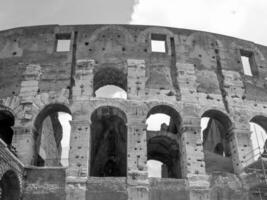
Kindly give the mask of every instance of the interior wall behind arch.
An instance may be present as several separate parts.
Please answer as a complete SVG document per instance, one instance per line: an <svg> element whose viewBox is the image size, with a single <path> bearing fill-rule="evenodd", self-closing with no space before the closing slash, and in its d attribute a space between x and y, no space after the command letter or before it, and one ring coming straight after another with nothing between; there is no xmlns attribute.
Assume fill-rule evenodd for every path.
<svg viewBox="0 0 267 200"><path fill-rule="evenodd" d="M58 145L56 142L56 138L54 132L52 121L51 117L47 116L49 117L46 117L44 121L43 120L41 135L40 148L42 151L39 150L39 154L44 161L44 165L47 166L55 166L59 165L60 161L61 150L61 146L58 147ZM42 152L43 150L43 154L42 156ZM44 154L45 156L45 157L43 156Z"/></svg>

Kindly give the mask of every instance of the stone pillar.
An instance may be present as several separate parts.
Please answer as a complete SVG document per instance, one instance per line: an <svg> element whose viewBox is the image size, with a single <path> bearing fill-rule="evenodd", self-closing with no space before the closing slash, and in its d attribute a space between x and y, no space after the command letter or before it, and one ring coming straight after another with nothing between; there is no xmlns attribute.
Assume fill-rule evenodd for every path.
<svg viewBox="0 0 267 200"><path fill-rule="evenodd" d="M244 167L248 165L254 161L253 156L253 152L252 143L250 138L251 134L249 127L241 129L242 128L235 128L230 131L230 144L232 156L232 160L235 173L241 173Z"/></svg>
<svg viewBox="0 0 267 200"><path fill-rule="evenodd" d="M182 176L188 179L189 189L189 200L209 199L209 177L206 175L204 158L203 147L201 139L201 135L200 118L192 117L184 117L184 123L182 128L181 143L181 154Z"/></svg>
<svg viewBox="0 0 267 200"><path fill-rule="evenodd" d="M181 139L181 149L182 161L181 159L182 165L182 176L185 178L193 174L205 174L205 165L204 158L203 147L201 139L201 134L200 119L195 117L188 117L184 118L184 123L182 128Z"/></svg>
<svg viewBox="0 0 267 200"><path fill-rule="evenodd" d="M13 127L14 133L12 143L13 146L15 147L17 155L20 160L25 165L33 165L34 157L35 153L35 141L33 132L31 128L27 127L20 127L16 126L18 127Z"/></svg>
<svg viewBox="0 0 267 200"><path fill-rule="evenodd" d="M77 60L77 63L75 75L75 85L72 90L73 92L73 100L88 100L93 94L93 78L94 76L93 71L95 63L94 60Z"/></svg>
<svg viewBox="0 0 267 200"><path fill-rule="evenodd" d="M90 138L91 140L90 133L90 122L86 120L75 120L75 117L71 123L71 132L70 141L69 162L69 167L67 171L67 176L82 177L88 177L89 175L90 169L89 165L90 161Z"/></svg>
<svg viewBox="0 0 267 200"><path fill-rule="evenodd" d="M147 159L147 152L146 129L146 125L142 123L128 123L127 144L127 150L128 154L127 159L127 180L128 200L149 200L149 187L147 167L146 165Z"/></svg>
<svg viewBox="0 0 267 200"><path fill-rule="evenodd" d="M129 99L139 99L145 96L145 86L146 78L145 74L146 72L145 65L145 61L143 60L129 59L127 60L128 70L128 75L127 79L128 85L128 89L127 94Z"/></svg>
<svg viewBox="0 0 267 200"><path fill-rule="evenodd" d="M37 94L38 93L40 76L41 76L41 66L39 65L31 64L26 66L26 69L23 73L23 80L21 83L21 88L19 94L20 99L21 97L21 103L25 103L30 104L34 101L33 100Z"/></svg>

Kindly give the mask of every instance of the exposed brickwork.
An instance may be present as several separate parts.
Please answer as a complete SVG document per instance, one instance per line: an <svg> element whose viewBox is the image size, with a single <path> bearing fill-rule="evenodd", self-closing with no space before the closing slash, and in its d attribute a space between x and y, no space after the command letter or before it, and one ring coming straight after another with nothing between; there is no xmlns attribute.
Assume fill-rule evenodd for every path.
<svg viewBox="0 0 267 200"><path fill-rule="evenodd" d="M248 199L250 188L259 186L250 182L256 182L256 177L244 171L247 164L247 154L253 150L250 138L249 122L256 116L267 117L267 82L267 47L231 37L197 31L171 28L127 25L90 25L64 26L52 25L11 29L0 32L0 98L1 110L8 110L15 117L13 144L17 152L17 158L12 155L0 139L1 160L6 158L7 162L0 162L0 177L9 169L16 171L21 180L28 184L21 191L25 199L37 198L44 199L56 198L69 200L102 199L127 199L131 200L166 199L214 200L221 199ZM72 115L69 158L69 167L60 169L47 168L48 176L45 172L46 168L40 168L41 172L38 175L38 168L28 171L22 176L23 166L20 161L26 166L36 165L42 136L40 127L43 125L52 138L52 125L54 121L43 123L44 119L56 112L66 112ZM126 155L126 165L126 176L117 178L105 177L91 177L93 159L91 142L94 134L98 132L112 140L112 135L108 131L116 131L126 125L126 141L119 137L120 143L116 143L117 151ZM214 118L224 125L225 137L229 144L230 156L218 161L217 155L205 151L202 144L201 125L201 117ZM166 161L165 165L176 166L167 173L174 175L173 179L154 179L148 178L147 160L154 157ZM166 129L158 131L146 131L146 120L149 114L162 113L171 116L172 120ZM96 97L95 93L98 88L111 84L126 90L127 99L109 99ZM239 51L249 52L253 57L253 76L244 75ZM233 173L217 174L209 165L217 162L217 168L223 160L228 160L232 165ZM151 36L165 39L166 52L151 52ZM70 51L56 52L57 38L67 36L71 41ZM118 162L112 151L109 156L103 154L108 149L102 148L103 152L98 153L103 161ZM105 130L104 121L110 117L116 117L122 119L116 121L117 125L106 125L110 128ZM56 142L47 142L46 151L61 153L61 149L50 148ZM163 156L157 146L153 146L155 142L161 142L165 149ZM59 169L61 177L49 179L49 175L54 174ZM34 175L38 176L40 182L34 180ZM109 140L99 139L100 143ZM122 151L123 143L127 147ZM97 115L97 120L91 118ZM124 126L118 123L124 122Z"/></svg>

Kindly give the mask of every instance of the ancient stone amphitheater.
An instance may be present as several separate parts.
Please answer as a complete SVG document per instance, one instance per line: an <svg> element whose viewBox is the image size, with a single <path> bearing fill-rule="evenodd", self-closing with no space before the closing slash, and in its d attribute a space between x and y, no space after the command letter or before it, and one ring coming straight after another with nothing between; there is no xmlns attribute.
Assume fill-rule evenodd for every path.
<svg viewBox="0 0 267 200"><path fill-rule="evenodd" d="M255 159L249 122L254 122L267 131L267 47L239 39L211 33L176 28L126 25L49 25L9 29L0 32L0 187L0 200L179 200L254 200L267 199L267 193L265 151ZM62 112L72 115L70 141L67 166L61 163L63 129L58 116ZM108 85L119 87L127 93L127 98L103 98L96 95L96 90ZM161 124L161 129L156 131L147 129L146 121L149 117L159 113L170 116L169 124ZM161 178L149 177L147 163L150 159L163 162ZM201 120L204 117L209 119L207 128L201 132ZM248 60L247 66L241 59ZM157 50L156 44L162 48Z"/></svg>

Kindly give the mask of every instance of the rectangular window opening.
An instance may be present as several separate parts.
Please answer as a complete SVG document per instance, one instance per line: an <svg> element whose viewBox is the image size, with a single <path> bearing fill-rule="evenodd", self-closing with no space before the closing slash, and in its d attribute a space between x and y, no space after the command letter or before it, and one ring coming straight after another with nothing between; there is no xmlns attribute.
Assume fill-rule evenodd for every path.
<svg viewBox="0 0 267 200"><path fill-rule="evenodd" d="M56 34L56 52L66 52L70 51L71 39L71 34Z"/></svg>
<svg viewBox="0 0 267 200"><path fill-rule="evenodd" d="M151 37L151 51L154 52L165 53L167 52L166 43L166 35L158 34L152 34Z"/></svg>
<svg viewBox="0 0 267 200"><path fill-rule="evenodd" d="M255 75L255 63L253 55L253 53L248 51L240 50L242 66L243 66L243 70L245 75L249 76L253 76L254 73Z"/></svg>

